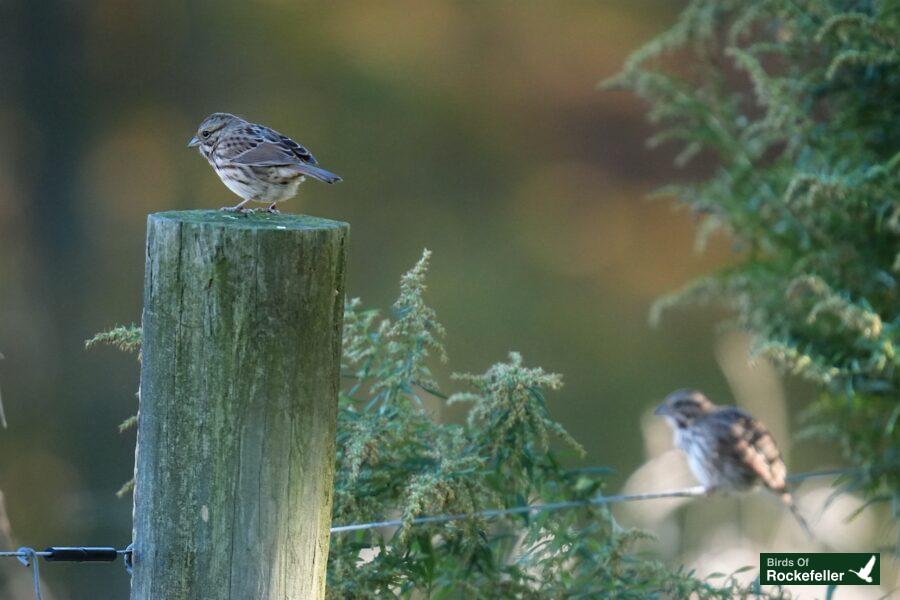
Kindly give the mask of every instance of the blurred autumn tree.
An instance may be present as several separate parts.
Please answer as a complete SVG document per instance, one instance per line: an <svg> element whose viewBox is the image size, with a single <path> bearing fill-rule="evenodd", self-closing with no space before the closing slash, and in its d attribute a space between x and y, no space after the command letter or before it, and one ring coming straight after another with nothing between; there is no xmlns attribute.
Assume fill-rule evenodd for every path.
<svg viewBox="0 0 900 600"><path fill-rule="evenodd" d="M844 482L847 489L862 491L871 503L889 502L895 522L900 512L900 429L900 355L896 352L900 328L900 39L900 3L888 0L693 0L670 30L635 53L610 85L632 89L651 102L650 118L663 126L651 143L674 141L684 146L678 160L682 164L701 153L713 157L717 168L703 181L663 189L690 207L700 221L699 243L716 230L725 231L740 247L740 263L702 279L657 304L656 312L682 302L725 300L734 310L737 323L755 335L757 353L820 386L822 393L811 412L810 432L833 440L858 470Z"/></svg>

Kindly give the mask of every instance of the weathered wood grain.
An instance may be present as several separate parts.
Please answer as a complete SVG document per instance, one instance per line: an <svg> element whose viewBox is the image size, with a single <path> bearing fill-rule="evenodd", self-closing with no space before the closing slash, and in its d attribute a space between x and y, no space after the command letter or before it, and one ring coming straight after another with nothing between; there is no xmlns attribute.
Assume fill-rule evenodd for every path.
<svg viewBox="0 0 900 600"><path fill-rule="evenodd" d="M131 600L270 600L323 598L329 538L347 234L347 224L303 216L235 215L206 211L157 213L149 217L145 277L141 383L134 513L134 569Z"/></svg>

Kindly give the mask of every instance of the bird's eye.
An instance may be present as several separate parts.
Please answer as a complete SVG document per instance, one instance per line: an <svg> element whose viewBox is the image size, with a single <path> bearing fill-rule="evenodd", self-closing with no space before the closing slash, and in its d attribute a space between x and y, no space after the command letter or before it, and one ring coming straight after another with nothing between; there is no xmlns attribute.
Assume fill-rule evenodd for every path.
<svg viewBox="0 0 900 600"><path fill-rule="evenodd" d="M205 130L201 132L201 135L204 139L209 138L210 134L211 133L207 130Z"/></svg>

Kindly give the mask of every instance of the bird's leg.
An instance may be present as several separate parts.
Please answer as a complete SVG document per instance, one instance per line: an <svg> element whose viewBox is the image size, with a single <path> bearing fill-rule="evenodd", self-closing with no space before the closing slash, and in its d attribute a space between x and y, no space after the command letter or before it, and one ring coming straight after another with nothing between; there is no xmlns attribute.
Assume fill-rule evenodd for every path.
<svg viewBox="0 0 900 600"><path fill-rule="evenodd" d="M244 205L251 201L253 198L247 198L233 207L223 207L220 209L221 211L242 213L248 210L244 208Z"/></svg>
<svg viewBox="0 0 900 600"><path fill-rule="evenodd" d="M272 214L280 214L280 211L278 210L276 204L278 203L273 202L272 204L265 209L267 213Z"/></svg>

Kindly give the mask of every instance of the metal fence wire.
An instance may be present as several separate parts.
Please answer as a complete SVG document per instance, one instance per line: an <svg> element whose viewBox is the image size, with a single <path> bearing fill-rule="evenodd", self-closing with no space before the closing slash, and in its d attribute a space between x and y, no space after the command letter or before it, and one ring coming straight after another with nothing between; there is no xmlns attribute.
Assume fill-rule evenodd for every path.
<svg viewBox="0 0 900 600"><path fill-rule="evenodd" d="M476 518L489 519L518 514L529 514L591 506L611 505L618 503L685 497L697 497L707 495L707 490L701 485L678 490L624 495L597 496L589 499L526 505L501 509L489 509L472 513L447 514L416 517L410 520L394 519L334 526L329 529L334 534L411 525L437 524ZM131 575L133 553L131 544L124 548L79 546L75 547L49 547L41 551L28 547L22 547L17 550L0 551L0 558L17 558L25 567L31 567L35 600L42 600L39 570L39 558L49 562L113 562L123 555L126 571ZM794 483L817 477L826 477L847 474L849 470L840 469L793 474L787 478L789 482Z"/></svg>

